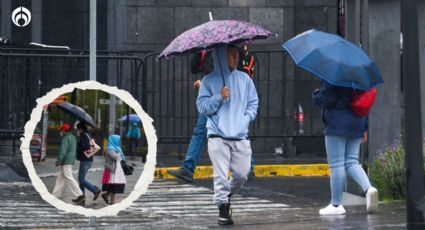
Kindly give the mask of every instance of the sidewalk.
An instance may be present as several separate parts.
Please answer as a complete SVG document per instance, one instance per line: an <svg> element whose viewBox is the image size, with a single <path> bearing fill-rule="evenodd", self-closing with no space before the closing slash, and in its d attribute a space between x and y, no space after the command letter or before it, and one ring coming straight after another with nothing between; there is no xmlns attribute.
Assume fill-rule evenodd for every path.
<svg viewBox="0 0 425 230"><path fill-rule="evenodd" d="M295 157L287 158L270 154L261 154L256 157L254 172L256 177L271 177L294 176L329 176L330 171L325 159L322 157L308 154L300 155ZM168 170L178 169L183 161L176 156L169 156L159 155L157 158L157 165L155 173L155 179L175 179L175 177L169 174ZM199 165L196 169L194 176L195 179L205 179L212 178L213 174L213 170L211 163L207 154L203 154ZM57 176L57 169L54 165L55 159L48 157L45 162L34 162L36 170L40 177ZM100 174L93 177L95 181L100 180L103 169L103 160L101 157L97 156L90 171L94 173L100 172ZM134 162L138 167L142 165L140 156ZM78 173L78 161L74 167L74 173Z"/></svg>
<svg viewBox="0 0 425 230"><path fill-rule="evenodd" d="M271 153L264 153L262 154L254 154L255 165L254 172L256 177L271 177L294 176L329 176L330 171L326 161L326 158L322 156L313 154L301 154L287 158L282 156ZM171 169L174 170L181 166L184 159L179 159L179 155L169 155L159 154L157 157L157 169L155 174L155 178L160 179L174 179L175 177L167 173ZM198 166L195 171L194 178L201 179L212 178L213 174L213 170L207 153L203 153ZM185 156L182 153L182 158Z"/></svg>

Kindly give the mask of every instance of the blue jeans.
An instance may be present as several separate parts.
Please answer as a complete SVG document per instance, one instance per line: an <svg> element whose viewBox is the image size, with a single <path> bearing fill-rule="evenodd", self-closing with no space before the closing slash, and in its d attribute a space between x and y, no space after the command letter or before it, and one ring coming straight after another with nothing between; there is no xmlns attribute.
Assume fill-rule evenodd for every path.
<svg viewBox="0 0 425 230"><path fill-rule="evenodd" d="M350 176L362 189L365 193L371 186L370 182L364 170L359 164L358 160L361 141L361 138L352 138L337 136L325 135L325 141L327 154L327 158L331 171L330 183L332 196L332 204L336 206L340 205L342 202L342 196L345 184L346 175Z"/></svg>
<svg viewBox="0 0 425 230"><path fill-rule="evenodd" d="M93 185L88 181L85 178L90 168L92 167L93 161L80 161L79 173L78 177L79 183L80 188L83 193L85 193L85 188L86 188L93 193L96 193L101 190L100 189L94 185Z"/></svg>
<svg viewBox="0 0 425 230"><path fill-rule="evenodd" d="M207 140L207 130L206 126L207 120L207 116L203 115L204 114L199 114L198 120L196 125L193 131L192 137L186 154L184 162L182 164L182 168L186 169L189 172L193 174L198 164L201 157L203 148ZM254 160L252 157L251 159L251 171L253 171L254 164Z"/></svg>
<svg viewBox="0 0 425 230"><path fill-rule="evenodd" d="M192 138L187 151L184 162L183 161L182 167L193 174L202 154L202 151L207 139L207 130L206 126L207 120L207 116L200 114L199 115L198 120L196 125L193 131Z"/></svg>
<svg viewBox="0 0 425 230"><path fill-rule="evenodd" d="M136 156L136 152L138 143L138 139L136 138L129 138L129 152L131 156L131 159L134 160Z"/></svg>
<svg viewBox="0 0 425 230"><path fill-rule="evenodd" d="M253 157L251 153L251 161L250 172L253 172L254 170L254 168L255 162Z"/></svg>

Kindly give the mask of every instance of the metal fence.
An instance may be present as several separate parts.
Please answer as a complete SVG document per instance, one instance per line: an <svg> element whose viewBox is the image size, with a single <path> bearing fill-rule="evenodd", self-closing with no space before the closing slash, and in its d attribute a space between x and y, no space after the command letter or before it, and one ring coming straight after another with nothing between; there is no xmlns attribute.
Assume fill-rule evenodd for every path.
<svg viewBox="0 0 425 230"><path fill-rule="evenodd" d="M320 110L312 105L311 98L311 93L321 83L307 74L296 69L284 53L280 51L255 51L256 64L254 78L260 101L259 111L256 119L250 127L250 138L254 140L253 149L256 153L271 153L276 148L300 138L321 138L323 128L321 122ZM195 103L198 92L193 88L193 82L203 76L190 73L190 67L191 55L167 59L156 60L158 53L151 53L143 57L144 64L141 84L142 92L142 107L154 118L160 145L158 153L179 152L184 151L186 146L175 145L189 142L193 128L196 123L198 115ZM316 143L311 141L307 143Z"/></svg>
<svg viewBox="0 0 425 230"><path fill-rule="evenodd" d="M89 79L89 56L87 52L83 51L62 51L52 50L22 49L0 49L0 68L2 69L0 79L1 94L0 107L2 111L0 114L0 129L7 129L22 130L25 123L29 118L31 111L35 107L37 98L44 95L53 88L60 87L65 84ZM139 57L124 53L101 51L98 56L98 70L97 81L102 83L116 86L127 90L133 94L137 95L139 91L137 82L141 72L142 61Z"/></svg>
<svg viewBox="0 0 425 230"><path fill-rule="evenodd" d="M158 150L160 155L166 155L171 152L184 152L192 134L198 115L195 103L198 92L193 88L193 82L203 76L190 73L190 66L191 56L187 56L156 60L158 53L138 52L121 52L99 51L97 65L97 80L102 83L119 87L128 91L141 103L143 107L153 119L159 142ZM322 127L320 116L320 110L312 105L311 98L311 92L319 86L320 82L295 68L287 56L282 51L254 51L256 62L254 80L260 100L260 105L257 117L250 128L250 137L253 141L253 150L257 153L272 153L274 149L290 142L294 143L301 139L321 137ZM64 84L89 79L89 58L88 51L82 50L13 49L0 48L0 85L1 89L0 96L0 129L7 130L22 130L36 104L35 100L49 91ZM314 145L315 141L304 141L298 149L309 145Z"/></svg>
<svg viewBox="0 0 425 230"><path fill-rule="evenodd" d="M36 98L44 95L52 89L59 87L65 84L89 79L89 58L88 51L80 50L60 50L38 49L22 49L0 48L0 110L1 108L0 119L0 155L6 155L17 152L16 146L23 131L25 123L29 120L32 110L36 105ZM134 95L138 95L138 82L141 75L142 60L139 57L123 52L98 51L97 80L102 83L119 87L128 91ZM97 133L107 133L106 130L101 130ZM36 133L41 131L36 129Z"/></svg>

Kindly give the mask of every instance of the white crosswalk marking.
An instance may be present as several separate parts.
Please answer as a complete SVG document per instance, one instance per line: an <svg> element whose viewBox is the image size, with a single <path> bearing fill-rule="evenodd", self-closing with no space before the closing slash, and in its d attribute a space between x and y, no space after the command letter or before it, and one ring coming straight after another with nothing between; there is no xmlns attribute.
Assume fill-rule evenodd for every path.
<svg viewBox="0 0 425 230"><path fill-rule="evenodd" d="M189 184L179 184L175 181L155 181L150 186L148 192L136 201L129 209L129 211L145 210L158 214L167 214L180 217L211 216L218 216L218 209L212 200L213 192L210 188L199 187ZM274 203L268 200L255 198L256 197L243 197L238 195L234 195L231 200L233 212L235 214L239 213L277 211L281 211L291 209L288 205L280 203Z"/></svg>
<svg viewBox="0 0 425 230"><path fill-rule="evenodd" d="M150 186L147 193L142 196L127 209L119 214L119 217L112 217L98 218L96 221L98 226L117 226L148 223L155 223L155 221L167 221L174 218L194 218L199 217L212 218L216 218L218 214L218 209L212 201L213 192L211 189L189 184L180 184L176 181L168 181L161 180L153 182ZM27 228L36 228L45 227L52 228L87 227L88 222L88 218L80 215L66 213L58 210L41 199L37 192L33 189L31 185L2 185L2 191L3 195L0 205L0 228L6 227ZM280 212L296 209L282 203L277 203L264 199L260 199L253 197L243 197L235 194L232 198L233 215L242 215L246 213L267 212Z"/></svg>

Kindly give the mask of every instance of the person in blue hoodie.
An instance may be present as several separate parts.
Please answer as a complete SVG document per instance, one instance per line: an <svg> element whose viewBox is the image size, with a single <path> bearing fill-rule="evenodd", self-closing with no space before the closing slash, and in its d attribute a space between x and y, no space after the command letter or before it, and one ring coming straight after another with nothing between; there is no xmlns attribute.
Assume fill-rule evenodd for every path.
<svg viewBox="0 0 425 230"><path fill-rule="evenodd" d="M250 170L250 165L252 152L248 135L248 129L250 122L254 120L256 116L258 107L258 96L253 81L244 72L237 70L238 60L238 53L237 48L233 45L219 45L213 50L214 70L203 78L201 86L196 103L199 113L207 116L208 151L214 170L214 201L219 209L219 216L218 225L225 225L233 224L231 212L230 196L238 191L243 185ZM228 181L228 175L229 169L232 173L232 177Z"/></svg>
<svg viewBox="0 0 425 230"><path fill-rule="evenodd" d="M346 175L350 176L362 189L366 195L367 207L368 213L374 212L378 207L378 191L371 184L365 172L358 162L360 146L367 138L367 117L361 117L355 114L350 105L353 89L341 87L335 87L324 81L322 81L320 89L316 89L312 96L314 104L322 107L322 119L325 125L325 142L327 154L327 158L331 171L330 181L332 198L330 204L319 211L319 215L341 215L345 214L345 210L342 204L342 197Z"/></svg>
<svg viewBox="0 0 425 230"><path fill-rule="evenodd" d="M181 167L175 170L168 170L168 173L182 180L182 181L192 183L194 177L194 173L202 155L202 151L207 140L207 127L206 129L207 118L204 114L199 114L198 120L193 131L192 137L187 150L184 161L182 162ZM191 62L191 70L192 74L202 73L205 75L213 71L213 61L211 55L204 49L201 53L196 53ZM255 58L253 54L249 53L246 44L238 50L240 56L237 69L246 73L252 79L254 74ZM254 165L255 163L253 155L251 161L250 172L247 179L251 179L255 176L254 171ZM193 85L198 91L201 85L201 80L196 80Z"/></svg>

